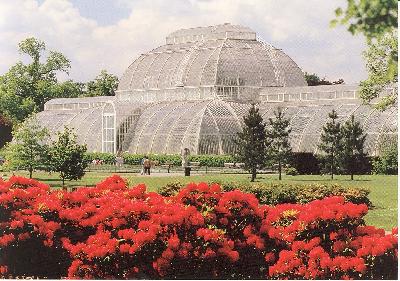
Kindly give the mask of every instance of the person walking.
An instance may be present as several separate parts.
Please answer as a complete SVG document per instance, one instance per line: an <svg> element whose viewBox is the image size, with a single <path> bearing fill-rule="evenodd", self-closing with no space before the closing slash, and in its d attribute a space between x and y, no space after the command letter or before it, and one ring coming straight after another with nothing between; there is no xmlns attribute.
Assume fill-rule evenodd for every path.
<svg viewBox="0 0 400 281"><path fill-rule="evenodd" d="M144 172L144 174L150 175L151 162L146 156L143 162Z"/></svg>

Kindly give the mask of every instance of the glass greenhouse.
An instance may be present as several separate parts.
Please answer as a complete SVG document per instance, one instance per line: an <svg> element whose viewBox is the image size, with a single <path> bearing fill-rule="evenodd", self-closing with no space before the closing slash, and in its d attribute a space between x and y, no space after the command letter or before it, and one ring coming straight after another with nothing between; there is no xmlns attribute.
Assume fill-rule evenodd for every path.
<svg viewBox="0 0 400 281"><path fill-rule="evenodd" d="M346 121L353 113L362 124L367 134L366 149L369 154L376 155L380 153L383 144L397 141L397 107L381 112L363 104L356 94L358 86L346 85L339 85L307 87L302 72L293 60L280 50L257 39L255 32L246 27L224 24L223 25L177 30L166 37L166 44L142 55L131 64L121 78L119 86L115 97L104 97L57 99L47 102L44 111L37 115L40 123L54 133L67 126L75 129L80 143L86 143L89 151L118 153L119 152L165 154L180 153L183 148L188 148L192 154L226 154L234 151L236 133L241 130L243 117L252 103L257 103L265 121L272 117L275 109L281 107L290 119L292 128L291 141L293 151L316 152L322 127L327 120L328 113L334 109L338 112L341 121ZM396 91L396 85L386 91Z"/></svg>

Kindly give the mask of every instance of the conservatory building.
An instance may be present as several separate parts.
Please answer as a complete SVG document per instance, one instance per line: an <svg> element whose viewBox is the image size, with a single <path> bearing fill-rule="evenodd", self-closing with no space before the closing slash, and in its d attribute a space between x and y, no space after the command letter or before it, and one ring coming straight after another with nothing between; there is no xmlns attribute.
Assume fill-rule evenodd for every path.
<svg viewBox="0 0 400 281"><path fill-rule="evenodd" d="M291 125L291 144L294 151L317 152L320 135L329 113L333 108L338 112L340 122L347 120L353 114L361 123L367 135L366 150L371 156L379 154L383 145L397 141L397 107L382 112L362 103L357 94L358 85L333 85L308 87L301 70L293 60L281 50L259 40L254 31L246 27L228 24L214 26L193 28L175 31L166 37L166 44L140 56L130 65L122 76L115 97L103 97L55 99L46 102L44 111L37 114L38 122L54 133L66 126L74 128L80 142L86 144L89 151L118 153L123 152L142 154L180 154L183 148L189 148L191 154L227 154L234 151L236 134L242 130L242 120L252 103L256 103L265 121L272 117L278 107L282 108ZM392 89L388 88L387 92L396 90L397 84Z"/></svg>

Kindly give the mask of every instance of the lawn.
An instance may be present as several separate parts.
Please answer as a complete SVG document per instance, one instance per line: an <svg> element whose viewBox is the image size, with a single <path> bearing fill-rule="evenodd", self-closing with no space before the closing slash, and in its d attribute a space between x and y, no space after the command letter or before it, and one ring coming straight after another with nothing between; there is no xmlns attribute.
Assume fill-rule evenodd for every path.
<svg viewBox="0 0 400 281"><path fill-rule="evenodd" d="M313 182L317 182L323 184L331 184L336 183L345 186L365 187L370 189L371 192L369 196L375 207L370 211L366 217L366 224L373 225L388 230L397 225L398 207L398 176L369 175L355 176L355 180L351 181L348 176L338 176L332 181L329 176L309 175L305 176L284 176L282 181L283 183L308 184ZM158 187L174 181L189 182L202 182L200 181L210 182L214 181L221 182L229 182L233 181L242 182L249 182L249 175L243 174L222 174L214 173L196 175L185 177L178 173L169 175L156 173L150 176L142 176L135 173L120 173L122 177L127 178L130 185L135 185L141 183L145 183L150 191L156 191ZM111 174L108 172L88 172L82 180L78 181L66 182L70 186L92 186ZM33 174L35 178L46 183L55 188L60 187L61 182L56 173L37 172ZM264 174L258 176L257 181L266 183L277 182L277 175ZM19 175L27 176L27 172L18 172ZM10 175L5 172L6 179Z"/></svg>

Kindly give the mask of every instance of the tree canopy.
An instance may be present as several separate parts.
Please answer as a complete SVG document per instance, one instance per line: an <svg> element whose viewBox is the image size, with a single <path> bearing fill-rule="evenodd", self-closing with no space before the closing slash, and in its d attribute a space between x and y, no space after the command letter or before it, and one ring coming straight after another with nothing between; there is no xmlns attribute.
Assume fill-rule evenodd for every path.
<svg viewBox="0 0 400 281"><path fill-rule="evenodd" d="M87 82L87 90L85 94L83 95L88 96L114 96L118 86L118 81L119 83L118 77L112 74L109 74L106 70L102 70L100 74L92 81Z"/></svg>
<svg viewBox="0 0 400 281"><path fill-rule="evenodd" d="M26 64L20 61L11 67L6 74L0 76L0 118L8 121L8 123L15 123L22 122L33 113L43 110L45 103L49 100L55 98L71 98L89 96L113 96L118 86L118 77L109 73L105 70L101 70L100 74L92 81L85 83L69 80L62 82L58 81L57 74L62 73L69 74L71 66L70 61L62 53L47 49L44 42L35 38L31 37L20 42L18 46L20 54L28 57L30 62Z"/></svg>
<svg viewBox="0 0 400 281"><path fill-rule="evenodd" d="M340 79L336 81L331 82L325 79L326 78L321 78L316 74L315 73L311 74L306 72L304 72L304 77L306 81L308 86L328 85L339 84L344 84L344 80L342 79Z"/></svg>
<svg viewBox="0 0 400 281"><path fill-rule="evenodd" d="M382 96L377 104L377 108L384 110L397 102L397 88L394 83L398 82L398 46L397 31L394 32L386 34L375 41L371 41L368 48L364 53L364 57L366 61L366 65L368 73L368 78L360 83L361 87L360 96L364 101L369 103L374 99L379 97L384 90L388 87L392 87L394 89L389 93Z"/></svg>
<svg viewBox="0 0 400 281"><path fill-rule="evenodd" d="M13 133L14 141L8 144L5 149L8 165L11 167L28 170L30 178L32 178L32 174L34 170L40 167L43 167L46 161L47 147L46 143L49 136L48 131L38 125L36 119L33 117L28 119L17 128Z"/></svg>
<svg viewBox="0 0 400 281"><path fill-rule="evenodd" d="M396 103L398 94L397 87L392 85L398 81L398 37L397 33L398 19L398 5L396 0L347 0L347 8L344 9L340 7L335 10L336 18L330 22L333 26L340 24L345 25L352 34L363 34L367 40L368 48L364 53L368 75L367 80L361 82L360 97L367 103L380 96L383 91L388 88L393 88L393 91L382 96L378 101L376 106L383 110Z"/></svg>
<svg viewBox="0 0 400 281"><path fill-rule="evenodd" d="M331 21L332 26L339 24L347 26L348 31L353 34L361 33L369 40L376 39L382 36L380 35L392 32L394 27L395 29L398 23L397 2L396 0L347 0L347 8L345 9L340 7L335 10L336 18Z"/></svg>
<svg viewBox="0 0 400 281"><path fill-rule="evenodd" d="M84 171L88 164L86 160L84 159L84 155L87 149L85 145L79 145L77 142L77 137L72 130L65 126L64 131L58 133L58 138L51 145L49 149L49 158L51 170L55 171L60 173L60 177L62 180L63 186L66 179L71 180L76 180L80 179L84 176L85 172Z"/></svg>
<svg viewBox="0 0 400 281"><path fill-rule="evenodd" d="M57 73L60 72L68 73L70 66L70 62L62 53L55 51L49 51L45 60L43 59L46 46L44 42L31 37L26 39L19 43L19 53L26 55L31 59L30 63L26 64L20 61L10 68L9 71L0 77L0 114L9 119L17 122L25 120L31 113L43 110L44 103L53 98L52 89L57 83Z"/></svg>

